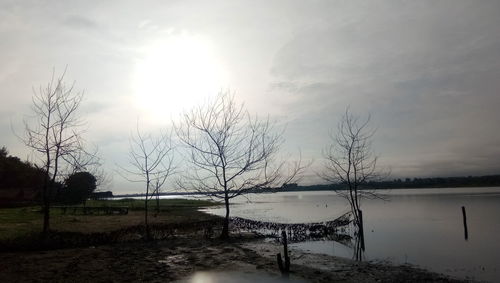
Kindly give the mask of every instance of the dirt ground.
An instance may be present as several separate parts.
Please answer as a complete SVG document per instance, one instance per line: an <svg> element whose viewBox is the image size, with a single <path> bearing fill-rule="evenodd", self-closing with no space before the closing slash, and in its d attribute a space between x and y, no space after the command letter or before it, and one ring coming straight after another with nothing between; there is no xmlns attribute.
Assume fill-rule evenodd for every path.
<svg viewBox="0 0 500 283"><path fill-rule="evenodd" d="M282 281L276 262L276 253L280 252L280 246L255 239L234 239L228 243L217 240L210 240L194 235L184 236L156 242L142 242L122 243L92 247L43 251L0 253L0 281L5 282L169 282L173 281L186 282L278 282ZM406 266L394 266L378 264L360 263L328 256L303 253L293 251L291 259L291 281L310 282L461 282L441 275ZM201 276L207 280L199 280Z"/></svg>

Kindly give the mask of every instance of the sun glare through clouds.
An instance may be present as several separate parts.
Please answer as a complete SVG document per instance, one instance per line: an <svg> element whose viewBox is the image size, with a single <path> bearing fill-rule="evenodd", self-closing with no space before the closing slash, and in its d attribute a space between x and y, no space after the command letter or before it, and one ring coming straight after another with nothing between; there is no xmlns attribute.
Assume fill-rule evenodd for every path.
<svg viewBox="0 0 500 283"><path fill-rule="evenodd" d="M211 43L207 40L200 37L189 35L176 35L162 40L158 40L144 47L142 59L137 60L134 80L135 94L135 103L146 116L156 119L173 117L212 96L222 89L228 87L227 73L216 56Z"/></svg>

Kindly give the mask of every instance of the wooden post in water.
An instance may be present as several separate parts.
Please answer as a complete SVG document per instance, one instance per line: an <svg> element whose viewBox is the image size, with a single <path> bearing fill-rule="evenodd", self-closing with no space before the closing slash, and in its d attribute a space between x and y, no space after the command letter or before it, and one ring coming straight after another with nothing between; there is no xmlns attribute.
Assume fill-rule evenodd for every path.
<svg viewBox="0 0 500 283"><path fill-rule="evenodd" d="M363 223L363 217L362 212L359 208L358 212L359 218L359 235L361 244L361 248L364 252L365 250L364 234Z"/></svg>
<svg viewBox="0 0 500 283"><path fill-rule="evenodd" d="M287 234L285 230L282 230L282 238L284 249L284 264L280 253L277 254L277 259L279 268L283 277L287 278L289 277L290 267L290 261L288 253L287 238Z"/></svg>
<svg viewBox="0 0 500 283"><path fill-rule="evenodd" d="M466 211L464 206L462 206L463 223L464 227L464 236L465 240L468 240L468 230L467 226Z"/></svg>

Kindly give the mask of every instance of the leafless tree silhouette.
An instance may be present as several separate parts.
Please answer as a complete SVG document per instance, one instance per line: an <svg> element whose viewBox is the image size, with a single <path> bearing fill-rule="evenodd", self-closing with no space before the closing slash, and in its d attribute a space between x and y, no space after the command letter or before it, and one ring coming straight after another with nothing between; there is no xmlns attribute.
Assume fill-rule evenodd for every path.
<svg viewBox="0 0 500 283"><path fill-rule="evenodd" d="M250 115L245 109L243 104L236 103L234 95L228 92L221 92L214 100L203 106L197 107L184 114L181 123L175 127L177 135L188 151L186 155L190 165L179 180L178 185L186 190L199 192L220 200L224 201L226 212L221 238L229 238L229 226L230 200L238 196L252 192L256 192L260 189L270 187L281 186L292 181L301 169L300 160L289 166L284 162L277 161L277 153L283 141L282 132L276 131L275 126L269 119L261 120Z"/></svg>
<svg viewBox="0 0 500 283"><path fill-rule="evenodd" d="M64 82L65 70L60 77L56 78L54 71L50 82L45 86L40 86L38 90L33 90L34 94L32 98L32 116L24 119L24 136L20 139L38 155L42 168L45 172L45 178L42 190L42 205L44 214L43 229L44 236L49 231L51 199L55 183L69 173L76 170L83 170L98 163L97 152L90 152L85 149L85 143L82 136L84 132L83 123L77 112L83 98L83 92L74 92L74 83L67 86Z"/></svg>
<svg viewBox="0 0 500 283"><path fill-rule="evenodd" d="M159 210L159 192L166 181L175 169L173 165L174 158L171 134L160 134L157 138L150 134L142 134L139 128L139 124L137 124L136 132L131 137L129 141L130 145L129 154L129 163L131 170L121 166L120 175L129 181L145 183L146 192L144 205L145 213L144 217L146 234L146 238L150 239L150 231L148 221L149 200L156 194L157 200L157 213Z"/></svg>
<svg viewBox="0 0 500 283"><path fill-rule="evenodd" d="M371 142L375 131L369 127L370 119L370 115L362 121L359 117L352 115L348 107L339 122L336 135L332 137L332 143L324 152L326 170L320 175L323 179L331 183L336 183L345 184L346 189L342 189L336 190L337 194L347 199L350 205L354 220L355 225L359 228L362 234L362 213L360 207L360 200L363 198L379 198L380 196L373 190L363 187L367 182L377 180L381 178L382 174L377 168L377 157L373 155L371 148Z"/></svg>
<svg viewBox="0 0 500 283"><path fill-rule="evenodd" d="M88 151L81 151L75 153L74 158L76 161L67 173L65 177L73 174L79 172L86 171L93 175L96 179L96 190L100 190L101 188L110 184L112 180L112 176L105 171L103 167L103 160L98 157L98 149L96 146ZM93 154L89 154L90 151Z"/></svg>

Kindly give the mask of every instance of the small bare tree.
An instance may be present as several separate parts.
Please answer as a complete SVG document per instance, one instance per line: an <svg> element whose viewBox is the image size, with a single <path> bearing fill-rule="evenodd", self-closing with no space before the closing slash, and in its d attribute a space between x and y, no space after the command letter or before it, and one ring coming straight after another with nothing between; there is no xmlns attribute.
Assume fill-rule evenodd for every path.
<svg viewBox="0 0 500 283"><path fill-rule="evenodd" d="M348 200L354 219L354 223L358 228L361 236L363 233L362 212L360 208L360 200L363 198L379 198L376 192L363 186L368 182L376 180L380 178L381 174L377 169L377 157L373 155L371 148L371 140L376 130L369 129L370 115L364 121L350 113L349 108L347 108L339 123L336 136L332 136L332 144L324 152L326 170L321 175L322 178L330 183L338 183L346 187L335 190L337 194Z"/></svg>
<svg viewBox="0 0 500 283"><path fill-rule="evenodd" d="M89 152L93 152L90 154L86 151L79 152L74 155L74 159L76 161L72 167L68 172L66 177L70 176L78 172L87 172L96 178L96 187L95 191L101 190L102 188L111 184L112 178L103 168L103 163L102 159L98 157L98 149L99 148L95 147ZM84 200L83 205L86 206L86 200Z"/></svg>
<svg viewBox="0 0 500 283"><path fill-rule="evenodd" d="M50 82L45 86L33 91L32 103L32 117L24 120L24 137L20 137L26 145L39 155L40 167L46 172L42 189L42 206L44 215L43 228L44 236L49 231L50 213L50 208L52 196L56 182L76 168L83 169L96 163L98 159L94 153L90 153L85 150L82 134L84 133L83 122L76 113L83 99L83 92L74 92L74 83L68 86L64 82L65 71L59 78L55 78L54 71Z"/></svg>
<svg viewBox="0 0 500 283"><path fill-rule="evenodd" d="M156 202L154 218L158 216L160 212L160 194L162 191L163 186L170 175L171 175L175 173L175 168L172 164L173 159L172 159L168 161L168 168L167 172L163 171L152 172L151 185L152 190L151 193L151 199L154 195Z"/></svg>
<svg viewBox="0 0 500 283"><path fill-rule="evenodd" d="M238 196L274 186L280 186L291 181L300 170L300 162L295 163L292 169L285 173L285 162L276 162L276 156L283 141L282 132L276 132L273 124L268 120L260 120L256 117L252 117L244 108L243 104L237 104L233 96L228 92L221 92L215 99L204 106L198 107L184 114L181 123L175 127L178 137L186 147L190 166L184 173L178 183L180 187L190 191L195 191L220 200L224 201L226 211L221 238L229 238L229 230L230 200Z"/></svg>
<svg viewBox="0 0 500 283"><path fill-rule="evenodd" d="M137 124L136 133L130 137L129 164L132 169L121 168L120 175L130 182L140 182L145 184L145 195L144 208L145 210L144 219L146 234L146 238L150 239L150 231L148 221L149 200L156 194L157 200L157 212L159 212L159 193L161 188L174 170L173 162L174 158L171 136L168 134L162 134L158 137L155 137L150 134L143 135L139 129Z"/></svg>

